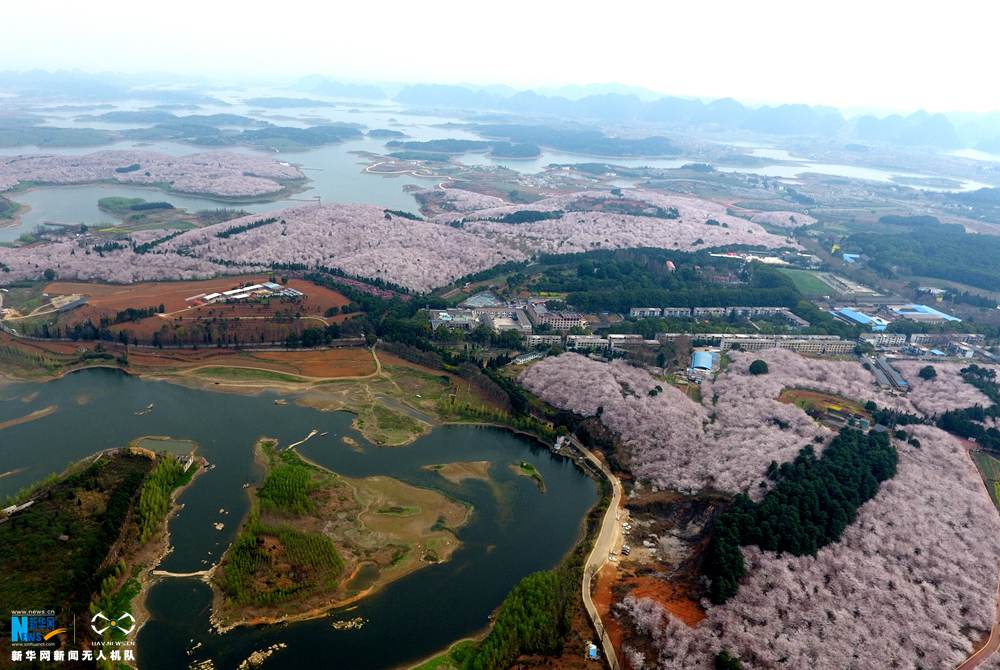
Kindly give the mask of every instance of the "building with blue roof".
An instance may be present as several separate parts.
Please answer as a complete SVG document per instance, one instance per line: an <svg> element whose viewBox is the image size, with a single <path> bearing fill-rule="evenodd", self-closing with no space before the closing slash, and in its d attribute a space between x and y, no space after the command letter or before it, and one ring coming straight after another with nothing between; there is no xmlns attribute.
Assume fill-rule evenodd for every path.
<svg viewBox="0 0 1000 670"><path fill-rule="evenodd" d="M927 322L937 322L941 321L960 322L961 319L945 313L926 305L916 304L911 304L891 307L892 311L902 318L906 318L914 321Z"/></svg>
<svg viewBox="0 0 1000 670"><path fill-rule="evenodd" d="M694 370L711 371L713 368L713 357L711 353L706 351L696 351L692 354L691 363L691 368Z"/></svg>
<svg viewBox="0 0 1000 670"><path fill-rule="evenodd" d="M715 352L700 350L692 353L688 374L689 378L699 381L704 377L712 374L719 366L721 358L719 352Z"/></svg>
<svg viewBox="0 0 1000 670"><path fill-rule="evenodd" d="M845 307L833 312L834 315L850 323L856 324L868 328L874 332L880 332L885 331L889 323L888 321L880 317L872 316L850 308Z"/></svg>

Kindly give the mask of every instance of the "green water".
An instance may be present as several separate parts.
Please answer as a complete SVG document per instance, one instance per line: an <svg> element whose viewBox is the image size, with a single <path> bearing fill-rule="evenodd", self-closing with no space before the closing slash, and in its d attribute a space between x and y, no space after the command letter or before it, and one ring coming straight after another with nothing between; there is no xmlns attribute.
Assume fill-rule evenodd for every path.
<svg viewBox="0 0 1000 670"><path fill-rule="evenodd" d="M389 475L415 485L436 488L474 507L471 522L457 532L462 545L448 562L429 566L391 584L346 611L315 620L287 625L240 628L220 636L211 634L208 623L211 595L209 587L195 578L166 578L149 591L148 607L153 617L141 630L137 641L141 669L187 668L193 661L210 658L218 670L236 668L251 652L278 643L287 644L267 661L266 668L389 668L426 656L488 625L488 616L519 579L534 571L554 567L580 537L582 518L597 499L596 485L569 462L553 455L533 440L503 430L465 426L440 427L406 448L377 448L351 428L351 416L342 412L322 412L296 405L275 406L273 395L247 396L199 390L126 376L113 370L82 371L51 382L0 385L0 422L52 405L58 406L53 415L0 431L0 472L23 470L0 480L0 497L99 450L123 445L145 435L165 435L198 443L198 453L215 466L197 478L179 499L184 508L170 522L173 550L158 567L173 572L195 572L215 563L233 538L249 504L242 484L257 481L260 475L252 460L252 445L259 436L275 436L283 446L301 439L314 429L329 435L314 437L300 448L306 457L347 476ZM439 463L481 460L493 461L491 484L471 479L455 485L422 466ZM546 481L546 493L539 492L533 481L510 472L509 463L522 461L535 466ZM358 616L368 620L361 630L333 630L331 621ZM354 439L362 449L350 449L341 438ZM223 531L214 530L215 522L225 523ZM358 589L370 575L359 575Z"/></svg>

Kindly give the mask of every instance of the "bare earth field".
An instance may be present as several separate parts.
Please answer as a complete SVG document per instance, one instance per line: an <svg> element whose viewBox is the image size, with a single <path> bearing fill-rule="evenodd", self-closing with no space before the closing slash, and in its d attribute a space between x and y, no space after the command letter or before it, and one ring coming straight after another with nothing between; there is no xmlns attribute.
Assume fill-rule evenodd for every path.
<svg viewBox="0 0 1000 670"><path fill-rule="evenodd" d="M300 332L305 328L323 328L350 318L350 314L325 315L330 308L340 309L350 301L338 292L298 279L289 279L287 286L302 292L305 296L298 301L280 300L226 304L205 304L194 297L267 281L268 276L246 275L237 277L188 282L160 282L119 285L92 283L56 282L44 287L48 296L85 296L87 303L58 315L54 324L63 330L87 323L98 325L104 320L112 322L108 329L117 337L123 330L131 340L143 344L153 343L154 334L159 333L162 342L169 344L196 343L210 345L218 341L252 343L282 341L292 332ZM161 304L164 312L134 321L114 324L115 316L126 309L158 309Z"/></svg>
<svg viewBox="0 0 1000 670"><path fill-rule="evenodd" d="M143 374L183 373L205 367L224 367L258 369L302 377L301 382L367 376L376 372L377 366L370 350L356 347L304 350L251 352L215 348L197 349L140 349L129 347L127 371ZM115 366L114 355L106 359L85 357L96 354L97 342L31 341L16 339L5 333L0 333L0 361L42 363L41 368L34 370L34 374L44 373L46 367L56 375L97 364ZM118 344L102 343L105 351L115 355L121 354L125 348ZM12 366L8 371L15 372Z"/></svg>
<svg viewBox="0 0 1000 670"><path fill-rule="evenodd" d="M486 481L490 481L489 471L490 461L474 461L472 462L459 462L437 465L425 466L425 469L436 472L445 479L455 484L459 484L468 479L472 479Z"/></svg>

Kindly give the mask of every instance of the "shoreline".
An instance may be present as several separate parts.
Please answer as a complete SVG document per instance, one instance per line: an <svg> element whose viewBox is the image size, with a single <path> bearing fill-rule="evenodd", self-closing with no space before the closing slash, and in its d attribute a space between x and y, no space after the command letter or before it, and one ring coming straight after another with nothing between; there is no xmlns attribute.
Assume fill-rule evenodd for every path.
<svg viewBox="0 0 1000 670"><path fill-rule="evenodd" d="M210 628L213 634L220 635L240 627L264 625L273 625L319 619L332 615L334 611L356 603L391 584L435 563L428 563L421 560L411 562L401 570L393 571L394 566L379 574L385 578L376 580L371 586L348 597L328 599L321 604L302 612L270 616L240 617L233 621L221 621L217 604L224 596L212 579L215 571L221 564L229 546L207 574L199 577L212 588L212 601L209 619ZM357 478L347 477L332 470L303 455L296 447L286 447L305 463L328 475L335 477L356 492L355 480L382 477L395 480L403 484L444 496L451 502L461 505L465 511L460 523L447 529L456 540L456 545L444 560L437 562L446 562L462 545L455 531L468 524L474 511L473 506L466 501L457 499L435 488L414 485L386 475ZM359 572L366 563L362 560L354 568L351 573L341 580L341 585L350 582ZM260 451L258 447L262 442L274 438L260 437L254 446L254 461L260 464ZM255 486L245 490L253 508ZM237 536L250 517L250 512L241 520ZM359 511L358 518L371 510L366 507Z"/></svg>
<svg viewBox="0 0 1000 670"><path fill-rule="evenodd" d="M0 221L7 221L4 223L0 223L0 230L2 230L21 227L23 222L22 217L31 211L32 207L28 204L8 198L7 199L18 207L8 219L0 219ZM4 195L0 192L0 196ZM12 240L12 242L17 240Z"/></svg>
<svg viewBox="0 0 1000 670"><path fill-rule="evenodd" d="M208 463L204 457L198 457L197 468L187 483L174 489L171 494L171 507L163 521L161 530L158 539L150 541L159 543L149 566L144 566L139 578L140 592L132 602L132 612L138 621L137 632L152 618L146 605L149 590L164 577L152 573L173 550L169 528L170 522L183 507L178 501L179 496L189 489L194 483L206 470ZM143 436L130 442L130 448L133 443L150 436ZM191 467L196 467L193 463Z"/></svg>

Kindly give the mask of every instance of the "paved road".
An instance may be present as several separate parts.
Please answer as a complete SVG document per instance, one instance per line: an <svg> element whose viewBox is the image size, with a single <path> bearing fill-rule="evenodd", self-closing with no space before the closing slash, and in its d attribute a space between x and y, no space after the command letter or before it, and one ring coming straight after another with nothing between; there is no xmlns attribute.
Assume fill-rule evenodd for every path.
<svg viewBox="0 0 1000 670"><path fill-rule="evenodd" d="M991 633L985 645L973 654L956 668L956 670L972 670L978 667L995 653L1000 645L1000 588L998 588L997 601L997 606L995 614L994 623Z"/></svg>
<svg viewBox="0 0 1000 670"><path fill-rule="evenodd" d="M609 552L614 548L619 530L618 516L622 494L621 482L608 469L603 462L581 444L575 437L571 436L571 440L576 448L601 471L612 485L612 498L602 522L600 530L589 555L586 560L583 571L582 596L585 608L601 638L601 644L604 655L610 668L616 670L620 668L610 636L606 632L591 596L592 578L608 560Z"/></svg>

